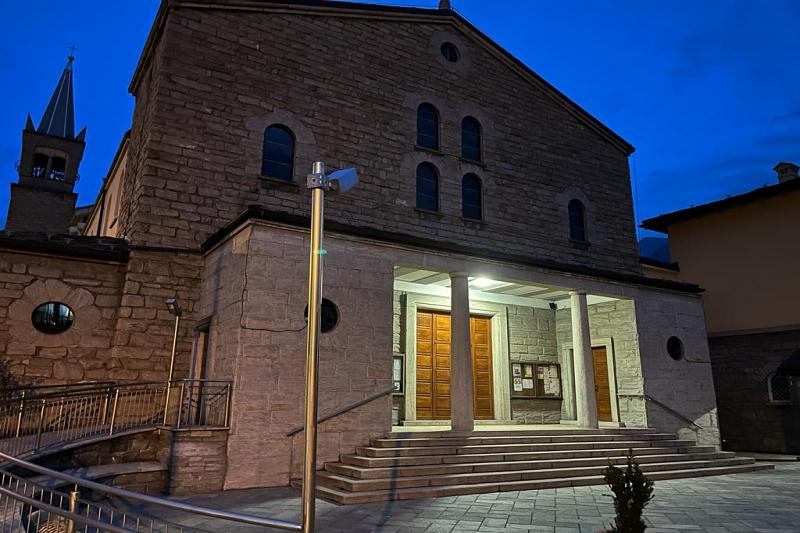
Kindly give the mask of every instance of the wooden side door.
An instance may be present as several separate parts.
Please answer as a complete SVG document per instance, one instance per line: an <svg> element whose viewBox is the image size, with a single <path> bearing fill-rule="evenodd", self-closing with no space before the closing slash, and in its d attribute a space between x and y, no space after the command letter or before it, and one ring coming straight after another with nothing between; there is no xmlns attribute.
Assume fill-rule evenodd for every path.
<svg viewBox="0 0 800 533"><path fill-rule="evenodd" d="M612 414L607 352L605 347L593 347L592 351L595 381L595 391L598 416L598 420L609 422L613 420Z"/></svg>
<svg viewBox="0 0 800 533"><path fill-rule="evenodd" d="M473 373L474 416L476 420L490 420L494 419L492 356L491 327L490 319L483 317L470 317L471 349L472 353Z"/></svg>

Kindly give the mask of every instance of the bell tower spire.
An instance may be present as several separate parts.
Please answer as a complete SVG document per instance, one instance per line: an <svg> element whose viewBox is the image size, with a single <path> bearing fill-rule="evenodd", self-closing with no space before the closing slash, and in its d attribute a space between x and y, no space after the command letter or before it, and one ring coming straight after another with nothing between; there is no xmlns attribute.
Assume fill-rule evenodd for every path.
<svg viewBox="0 0 800 533"><path fill-rule="evenodd" d="M53 234L68 233L77 197L73 190L78 177L78 171L85 147L85 127L76 136L75 125L73 83L73 71L74 55L70 55L37 128L29 114L22 132L22 152L18 167L19 181L11 184L11 196L5 230L21 232L27 231Z"/></svg>

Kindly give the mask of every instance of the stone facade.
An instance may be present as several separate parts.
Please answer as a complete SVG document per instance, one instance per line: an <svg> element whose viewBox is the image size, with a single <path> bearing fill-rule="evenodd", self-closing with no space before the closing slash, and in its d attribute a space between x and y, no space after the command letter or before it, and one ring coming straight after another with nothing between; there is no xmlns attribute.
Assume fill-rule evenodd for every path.
<svg viewBox="0 0 800 533"><path fill-rule="evenodd" d="M297 13L248 11L182 6L179 1L164 19L132 86L136 101L122 217L122 233L139 244L194 247L252 203L298 215L308 211L307 195L301 186L314 158L325 160L331 167L356 166L362 179L358 188L328 208L328 219L413 235L431 235L443 241L507 252L527 252L534 248L542 258L630 273L639 273L626 153L575 107L511 61L448 14L416 21L370 15L341 17L334 8L320 17L295 8ZM260 177L263 130L272 123L286 124L296 136L295 183L281 183ZM440 171L441 214L424 214L414 209L415 168L420 161L432 161ZM442 152L415 150L416 105L428 101L437 107L441 116ZM484 222L464 222L460 216L460 181L465 172L476 172L484 182ZM482 123L485 166L460 160L460 120L470 114ZM591 246L575 245L568 240L566 206L573 192L587 201ZM464 66L454 70L443 66L437 43L447 39L459 45Z"/></svg>
<svg viewBox="0 0 800 533"><path fill-rule="evenodd" d="M172 442L168 460L169 475L166 489L168 494L177 496L181 495L220 491L223 487L226 472L227 438L227 430L181 429L172 431Z"/></svg>
<svg viewBox="0 0 800 533"><path fill-rule="evenodd" d="M714 336L709 339L715 386L719 409L719 421L724 449L740 451L756 451L800 454L800 407L797 403L786 405L770 404L767 383L768 376L800 345L800 329L780 332L726 336Z"/></svg>
<svg viewBox="0 0 800 533"><path fill-rule="evenodd" d="M92 261L9 251L0 249L0 352L5 358L13 374L30 383L58 383L92 380L116 379L123 376L124 362L109 356L114 339L124 265L110 262ZM40 332L33 327L31 317L33 310L41 304L52 301L63 302L72 308L75 318L73 326L61 335L50 335ZM139 374L130 374L135 379Z"/></svg>

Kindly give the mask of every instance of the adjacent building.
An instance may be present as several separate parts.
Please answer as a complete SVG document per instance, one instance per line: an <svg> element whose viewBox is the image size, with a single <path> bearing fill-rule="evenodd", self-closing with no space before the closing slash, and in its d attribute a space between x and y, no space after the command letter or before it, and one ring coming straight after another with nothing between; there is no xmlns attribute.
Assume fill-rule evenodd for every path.
<svg viewBox="0 0 800 533"><path fill-rule="evenodd" d="M355 166L362 180L349 194L330 198L326 206L325 277L320 384L321 414L392 389L385 395L320 427L320 465L390 430L393 424L442 424L465 430L482 423L551 423L653 427L707 444L718 444L717 413L699 286L644 276L638 260L628 164L633 147L453 11L317 1L176 0L162 3L129 89L136 101L130 132L124 136L80 238L25 234L41 227L12 224L0 235L1 347L14 372L34 380L165 379L173 326L163 298L177 297L183 309L177 376L233 378L233 406L224 484L228 488L286 484L300 469L301 437L286 435L302 423L309 198L304 182L313 162L321 159L332 169ZM65 233L55 221L47 232ZM60 142L78 143L64 131ZM77 169L78 153L66 159Z"/></svg>
<svg viewBox="0 0 800 533"><path fill-rule="evenodd" d="M800 369L790 358L800 347L800 284L796 281L800 267L800 241L797 230L800 220L800 182L797 165L783 162L776 165L777 182L746 193L645 220L642 227L668 234L672 265L649 262L644 269L649 276L679 280L690 280L704 287L703 298L723 442L728 449L789 453L800 453L800 408L792 378Z"/></svg>

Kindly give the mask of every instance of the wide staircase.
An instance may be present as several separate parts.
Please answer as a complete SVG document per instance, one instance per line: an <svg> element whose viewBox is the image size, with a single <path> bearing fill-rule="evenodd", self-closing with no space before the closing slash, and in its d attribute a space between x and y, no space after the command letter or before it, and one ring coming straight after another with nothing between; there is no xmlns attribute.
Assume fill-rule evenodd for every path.
<svg viewBox="0 0 800 533"><path fill-rule="evenodd" d="M390 433L385 438L373 439L370 446L357 448L355 455L342 455L339 462L326 464L324 470L318 474L318 496L344 504L508 491L514 491L604 484L603 471L609 464L624 465L629 448L650 480L661 480L748 472L774 468L766 464L757 464L750 458L737 457L731 452L722 452L711 446L699 446L693 441L647 429L614 428L593 430L570 429L506 431L477 431L460 434L447 431Z"/></svg>

